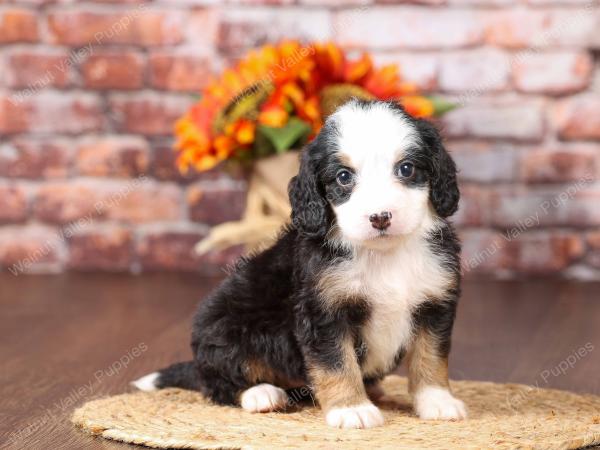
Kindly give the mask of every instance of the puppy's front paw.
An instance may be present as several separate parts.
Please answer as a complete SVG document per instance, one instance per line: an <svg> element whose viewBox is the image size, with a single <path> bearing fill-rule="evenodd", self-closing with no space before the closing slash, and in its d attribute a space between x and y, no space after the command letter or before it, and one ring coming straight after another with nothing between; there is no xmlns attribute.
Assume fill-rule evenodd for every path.
<svg viewBox="0 0 600 450"><path fill-rule="evenodd" d="M468 418L466 408L463 402L455 397L446 389L438 387L426 387L415 395L414 404L415 410L417 414L421 419L432 420L459 420Z"/></svg>
<svg viewBox="0 0 600 450"><path fill-rule="evenodd" d="M251 412L268 412L283 409L286 405L288 398L286 392L282 389L270 384L259 384L243 392L241 396L241 405L244 410Z"/></svg>
<svg viewBox="0 0 600 450"><path fill-rule="evenodd" d="M328 411L326 417L326 421L328 425L339 428L355 428L353 429L370 428L384 425L384 417L377 407L370 403L364 403L359 405L340 408L334 408Z"/></svg>

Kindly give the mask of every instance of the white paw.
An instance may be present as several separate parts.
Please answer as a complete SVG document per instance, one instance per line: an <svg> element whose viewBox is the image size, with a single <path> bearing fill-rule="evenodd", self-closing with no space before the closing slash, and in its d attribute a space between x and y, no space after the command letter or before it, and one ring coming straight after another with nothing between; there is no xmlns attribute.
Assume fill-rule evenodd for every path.
<svg viewBox="0 0 600 450"><path fill-rule="evenodd" d="M328 425L339 428L370 428L384 425L384 417L377 407L370 403L364 403L359 405L348 407L331 409L326 416L326 421Z"/></svg>
<svg viewBox="0 0 600 450"><path fill-rule="evenodd" d="M415 395L414 404L415 410L417 414L421 419L432 420L459 420L468 418L466 408L463 402L452 395L447 389L438 387L426 387Z"/></svg>
<svg viewBox="0 0 600 450"><path fill-rule="evenodd" d="M286 392L282 389L270 384L259 384L243 392L241 396L241 405L244 410L251 412L268 412L284 408L286 406L288 398Z"/></svg>

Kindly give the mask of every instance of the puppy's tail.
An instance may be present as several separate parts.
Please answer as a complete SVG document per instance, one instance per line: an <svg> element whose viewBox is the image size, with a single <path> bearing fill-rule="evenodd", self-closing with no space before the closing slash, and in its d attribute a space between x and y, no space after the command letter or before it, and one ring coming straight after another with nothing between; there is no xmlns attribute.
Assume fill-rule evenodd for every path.
<svg viewBox="0 0 600 450"><path fill-rule="evenodd" d="M187 361L173 364L156 372L151 373L131 382L131 385L142 391L150 391L170 387L176 387L191 390L200 390L199 376L193 361Z"/></svg>

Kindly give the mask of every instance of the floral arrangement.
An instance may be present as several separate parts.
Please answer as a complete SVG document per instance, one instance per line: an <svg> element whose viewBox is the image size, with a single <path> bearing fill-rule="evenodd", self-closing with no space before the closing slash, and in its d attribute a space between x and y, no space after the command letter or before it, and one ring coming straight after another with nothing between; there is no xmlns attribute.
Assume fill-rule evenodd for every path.
<svg viewBox="0 0 600 450"><path fill-rule="evenodd" d="M367 52L352 60L334 43L313 43L305 46L296 41L286 41L276 45L267 45L251 52L232 69L225 70L219 79L211 81L203 91L200 99L176 124L178 166L183 172L192 168L198 171L209 170L224 160L250 161L270 155L284 153L293 148L298 148L317 134L325 118L340 105L352 97L367 99L398 100L408 112L416 117L432 117L447 111L453 105L434 98L428 98L418 94L415 85L402 80L396 65L389 65L377 68Z"/></svg>

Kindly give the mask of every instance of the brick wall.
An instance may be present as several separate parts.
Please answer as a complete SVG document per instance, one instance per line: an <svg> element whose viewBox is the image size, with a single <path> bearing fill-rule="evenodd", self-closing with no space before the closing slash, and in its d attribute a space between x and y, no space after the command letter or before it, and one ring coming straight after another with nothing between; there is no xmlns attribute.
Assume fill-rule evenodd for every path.
<svg viewBox="0 0 600 450"><path fill-rule="evenodd" d="M282 38L334 39L348 48L372 50L378 62L400 62L405 76L419 84L424 91L443 94L463 105L445 118L443 125L448 142L461 170L463 202L456 219L464 239L465 269L469 274L502 276L558 274L586 279L600 277L600 184L596 182L600 165L600 4L586 0L425 0L397 2L311 0L218 2L205 0L135 1L3 0L0 4L0 262L4 270L45 272L69 269L134 271L170 269L214 272L237 252L194 257L190 248L214 223L239 216L244 206L244 179L219 171L183 177L174 170L171 146L172 122L188 107L211 73L217 72L249 48Z"/></svg>

